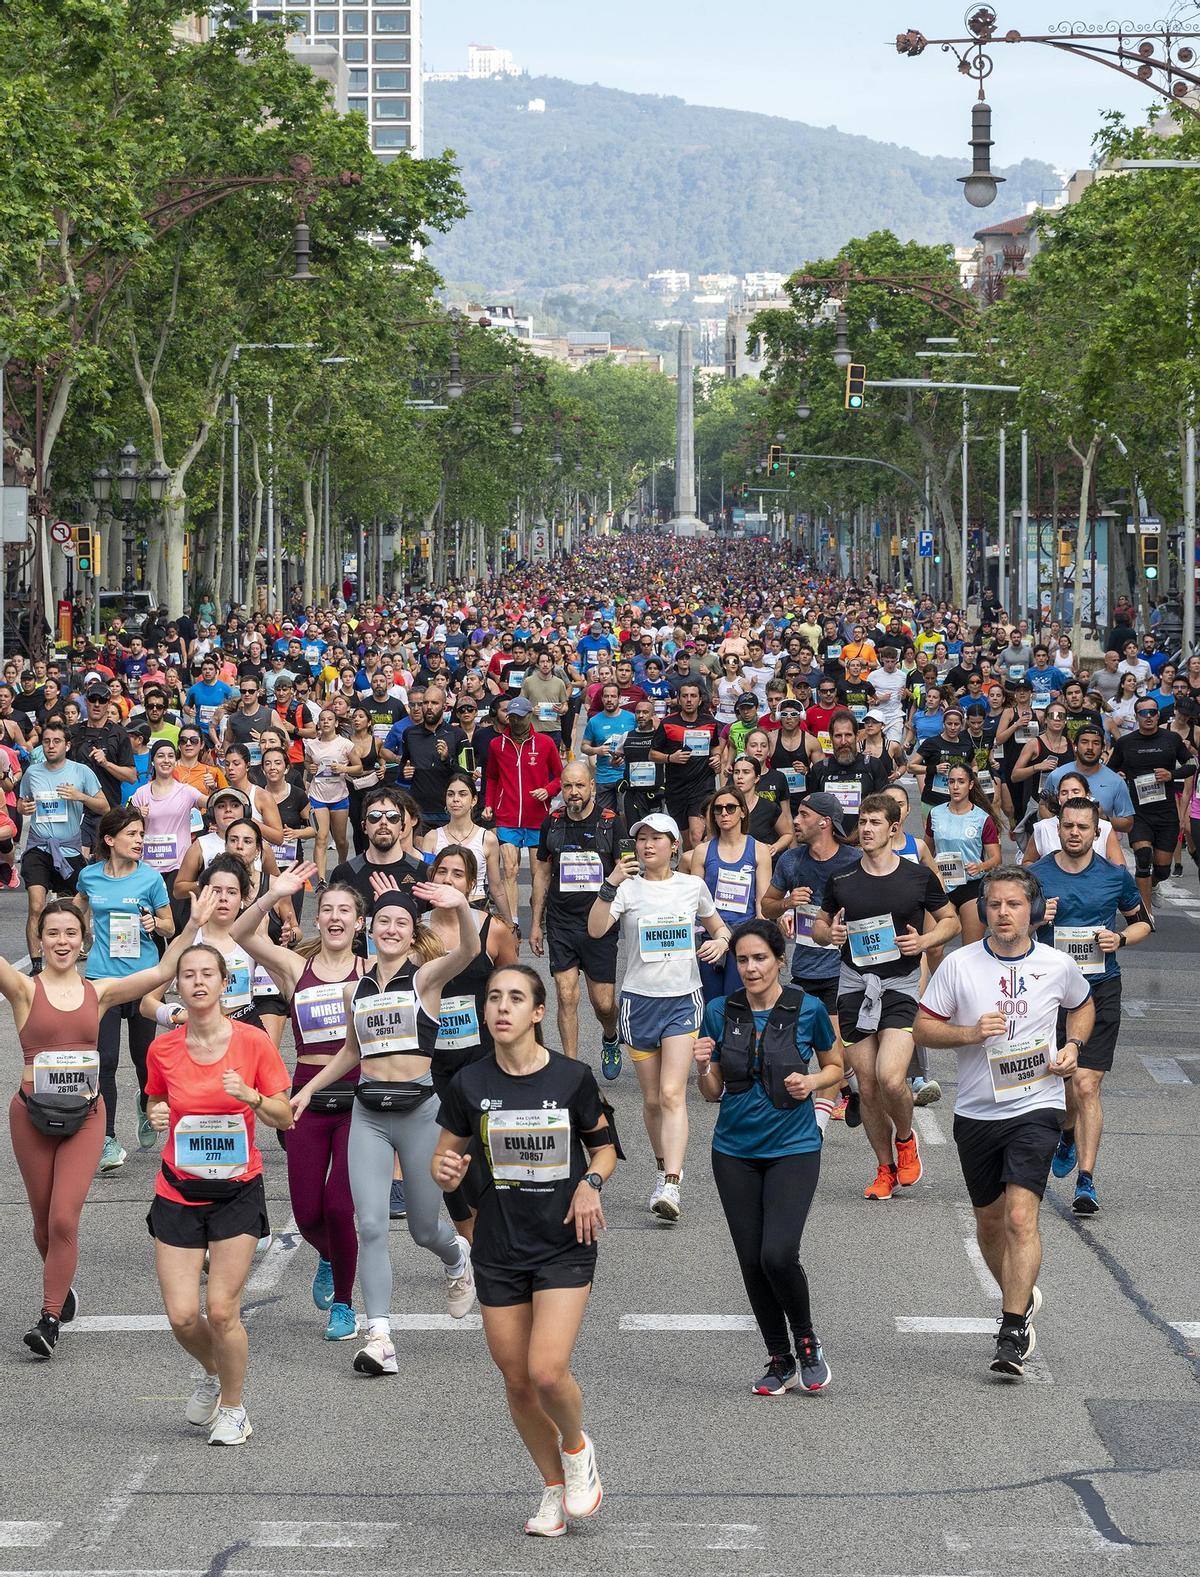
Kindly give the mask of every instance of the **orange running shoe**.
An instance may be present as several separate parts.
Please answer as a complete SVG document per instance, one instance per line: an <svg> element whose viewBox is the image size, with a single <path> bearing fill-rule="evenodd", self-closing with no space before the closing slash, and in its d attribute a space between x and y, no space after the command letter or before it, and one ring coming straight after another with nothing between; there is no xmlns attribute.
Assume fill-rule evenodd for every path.
<svg viewBox="0 0 1200 1577"><path fill-rule="evenodd" d="M920 1181L923 1174L923 1168L915 1129L907 1141L896 1140L897 1165L896 1169L899 1183L903 1186L911 1186Z"/></svg>
<svg viewBox="0 0 1200 1577"><path fill-rule="evenodd" d="M830 1114L831 1120L844 1120L848 1100L848 1096L842 1095L832 1109Z"/></svg>
<svg viewBox="0 0 1200 1577"><path fill-rule="evenodd" d="M885 1201L891 1198L897 1185L897 1167L880 1163L874 1182L864 1192L864 1197L869 1200Z"/></svg>

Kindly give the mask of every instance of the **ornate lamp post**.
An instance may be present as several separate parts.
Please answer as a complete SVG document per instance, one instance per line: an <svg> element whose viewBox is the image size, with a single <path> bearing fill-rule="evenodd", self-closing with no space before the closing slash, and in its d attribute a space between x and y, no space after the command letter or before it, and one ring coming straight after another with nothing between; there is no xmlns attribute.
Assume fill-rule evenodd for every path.
<svg viewBox="0 0 1200 1577"><path fill-rule="evenodd" d="M136 445L129 441L121 448L116 478L117 493L123 508L123 542L124 570L123 581L124 615L127 622L133 617L135 609L135 586L134 563L135 542L134 527L135 508L140 487L145 483L152 505L159 506L165 498L170 481L170 472L158 462L144 473L139 470L141 457ZM111 499L112 479L107 467L101 466L93 478L93 493L98 504Z"/></svg>

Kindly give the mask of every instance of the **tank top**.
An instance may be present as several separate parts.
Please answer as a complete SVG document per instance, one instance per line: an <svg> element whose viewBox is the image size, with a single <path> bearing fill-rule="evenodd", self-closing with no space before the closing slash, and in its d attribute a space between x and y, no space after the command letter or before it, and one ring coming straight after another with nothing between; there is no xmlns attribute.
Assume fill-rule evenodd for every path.
<svg viewBox="0 0 1200 1577"><path fill-rule="evenodd" d="M973 878L962 869L968 864L981 862L983 858L983 830L989 818L986 812L973 805L962 815L954 813L947 804L933 808L930 813L930 822L934 838L935 850L934 857L944 885L949 891Z"/></svg>
<svg viewBox="0 0 1200 1577"><path fill-rule="evenodd" d="M894 850L900 857L913 863L920 863L920 855L915 837L910 833L905 833L903 846Z"/></svg>
<svg viewBox="0 0 1200 1577"><path fill-rule="evenodd" d="M450 834L448 828L443 826L435 829L435 845L433 853L435 857L443 848L456 844L467 849L476 857L477 875L475 884L470 895L471 901L482 901L487 895L485 852L484 846L485 836L485 828L477 827L469 839L456 838Z"/></svg>
<svg viewBox="0 0 1200 1577"><path fill-rule="evenodd" d="M440 1027L439 1021L426 1013L415 988L415 976L419 967L409 960L382 991L376 978L374 967L359 979L352 998L351 1009L362 1062L389 1055L410 1055L432 1059Z"/></svg>
<svg viewBox="0 0 1200 1577"><path fill-rule="evenodd" d="M705 859L704 879L719 914L732 927L753 916L756 911L756 843L754 837L746 836L743 853L737 861L728 861L720 857L716 837L710 841Z"/></svg>
<svg viewBox="0 0 1200 1577"><path fill-rule="evenodd" d="M444 986L432 1070L435 1088L440 1094L453 1076L460 1068L489 1054L494 1050L494 1043L485 1023L483 1010L488 982L493 966L487 950L491 919L488 914L479 930L480 951L463 970Z"/></svg>
<svg viewBox="0 0 1200 1577"><path fill-rule="evenodd" d="M345 1043L346 1023L343 986L358 977L357 960L349 974L342 981L328 982L317 976L309 959L297 983L290 1005L290 1019L297 1058L310 1054L337 1054ZM320 1070L320 1064L303 1064L297 1060L292 1088L298 1089ZM356 1070L337 1083L341 1085L355 1083L359 1074Z"/></svg>
<svg viewBox="0 0 1200 1577"><path fill-rule="evenodd" d="M29 1014L19 1032L24 1065L31 1066L37 1053L48 1051L75 1050L82 1048L94 1050L97 1045L100 1014L96 989L90 981L83 980L83 1000L78 1008L68 1011L54 1007L45 992L41 974L34 978L33 999Z"/></svg>
<svg viewBox="0 0 1200 1577"><path fill-rule="evenodd" d="M227 979L221 998L221 1011L232 1020L251 1024L259 1028L263 1028L255 1000L254 982L255 965L249 954L236 943L228 942L223 945L211 941L222 953L226 963ZM268 975L269 992L260 986L259 995L277 994L278 988ZM196 932L196 943L206 941L202 928Z"/></svg>
<svg viewBox="0 0 1200 1577"><path fill-rule="evenodd" d="M784 747L781 741L782 736L778 734L770 760L772 767L781 772L786 781L789 800L798 799L805 791L808 763L807 748L802 734L800 744L795 747Z"/></svg>

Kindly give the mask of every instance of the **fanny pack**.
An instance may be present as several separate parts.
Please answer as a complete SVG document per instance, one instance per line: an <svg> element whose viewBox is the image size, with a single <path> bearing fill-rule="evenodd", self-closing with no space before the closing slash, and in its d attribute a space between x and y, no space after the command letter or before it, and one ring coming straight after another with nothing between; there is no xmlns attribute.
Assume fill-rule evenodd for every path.
<svg viewBox="0 0 1200 1577"><path fill-rule="evenodd" d="M403 1113L414 1109L434 1095L432 1084L362 1080L355 1086L354 1095L370 1111Z"/></svg>
<svg viewBox="0 0 1200 1577"><path fill-rule="evenodd" d="M334 1083L313 1094L309 1102L307 1110L321 1115L330 1115L343 1114L352 1108L355 1095L355 1085Z"/></svg>
<svg viewBox="0 0 1200 1577"><path fill-rule="evenodd" d="M47 1137L66 1138L77 1133L96 1106L98 1095L86 1096L74 1093L31 1093L21 1089L19 1093L34 1129Z"/></svg>
<svg viewBox="0 0 1200 1577"><path fill-rule="evenodd" d="M209 1203L225 1201L235 1198L248 1183L256 1180L210 1179L182 1176L173 1169L164 1158L161 1162L162 1174L169 1184L189 1203Z"/></svg>

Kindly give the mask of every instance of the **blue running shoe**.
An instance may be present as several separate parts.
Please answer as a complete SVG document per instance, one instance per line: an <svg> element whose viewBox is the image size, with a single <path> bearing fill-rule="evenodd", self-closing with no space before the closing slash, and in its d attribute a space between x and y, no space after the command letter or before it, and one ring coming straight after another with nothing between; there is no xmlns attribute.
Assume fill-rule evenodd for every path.
<svg viewBox="0 0 1200 1577"><path fill-rule="evenodd" d="M390 1190L389 1211L390 1219L394 1220L406 1218L407 1212L405 1186L403 1179L393 1179Z"/></svg>
<svg viewBox="0 0 1200 1577"><path fill-rule="evenodd" d="M1051 1168L1054 1176L1059 1179L1068 1177L1075 1168L1077 1163L1077 1152L1075 1143L1073 1139L1069 1141L1064 1137L1060 1137L1051 1162Z"/></svg>
<svg viewBox="0 0 1200 1577"><path fill-rule="evenodd" d="M1087 1174L1081 1174L1077 1181L1072 1209L1077 1215L1091 1216L1098 1212L1100 1206L1092 1177Z"/></svg>
<svg viewBox="0 0 1200 1577"><path fill-rule="evenodd" d="M334 1302L330 1310L329 1319L323 1335L325 1340L330 1341L350 1340L357 1335L357 1320L353 1309L343 1303Z"/></svg>
<svg viewBox="0 0 1200 1577"><path fill-rule="evenodd" d="M614 1080L619 1076L622 1066L622 1052L619 1040L615 1038L611 1040L602 1040L601 1061L602 1073L607 1080Z"/></svg>
<svg viewBox="0 0 1200 1577"><path fill-rule="evenodd" d="M332 1267L329 1261L319 1258L317 1270L312 1283L312 1295L315 1306L320 1310L328 1310L334 1303L334 1287Z"/></svg>

